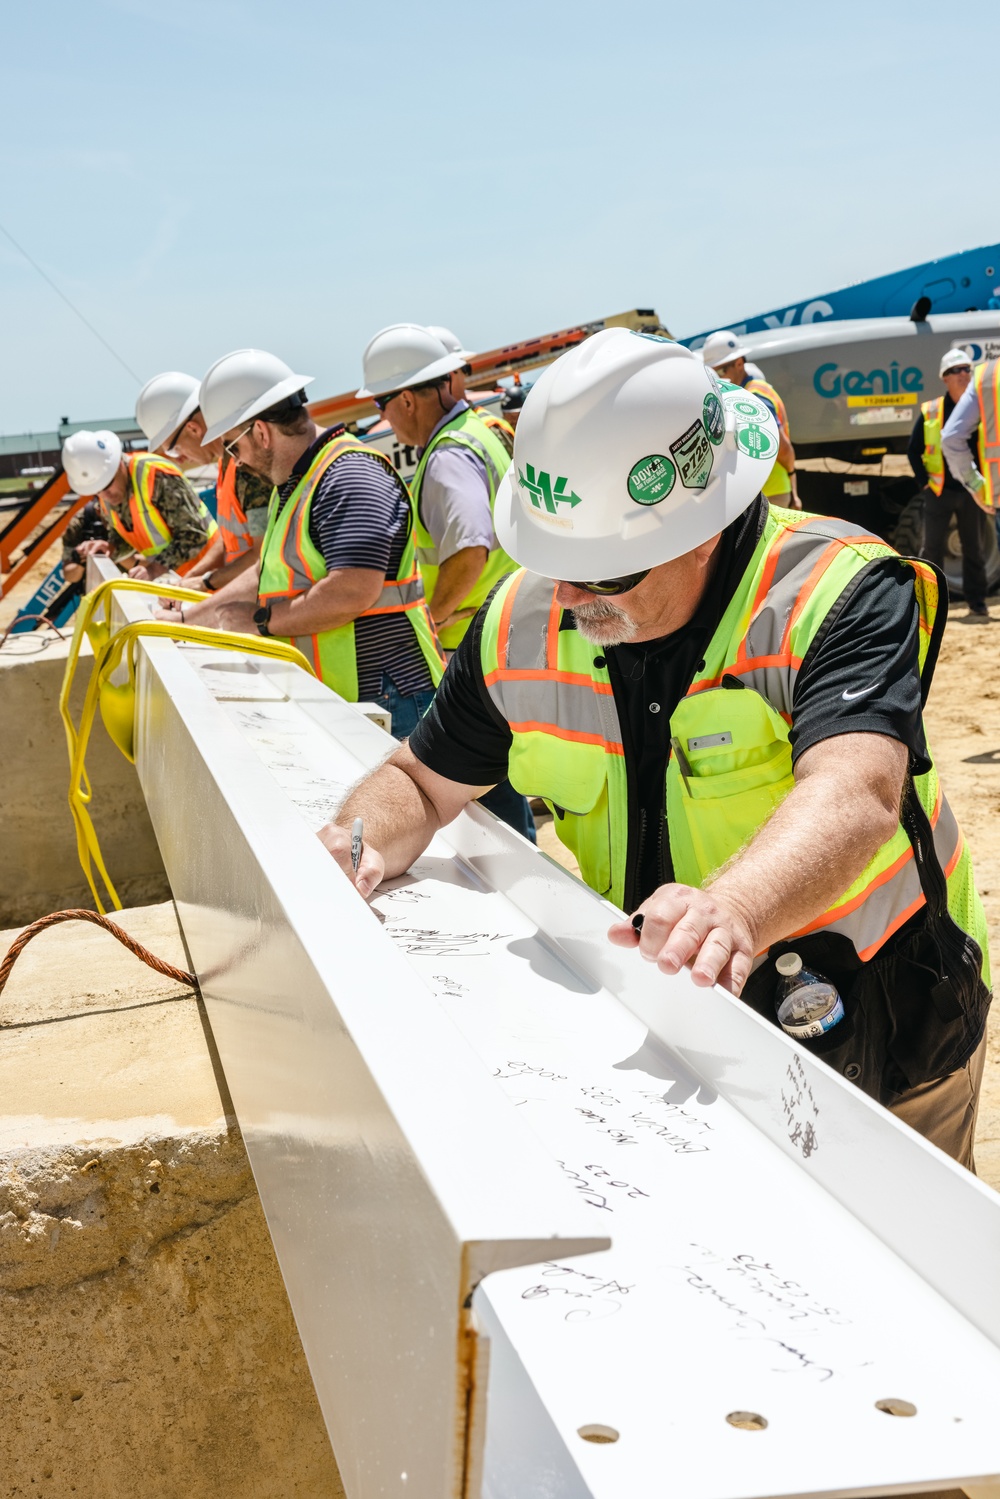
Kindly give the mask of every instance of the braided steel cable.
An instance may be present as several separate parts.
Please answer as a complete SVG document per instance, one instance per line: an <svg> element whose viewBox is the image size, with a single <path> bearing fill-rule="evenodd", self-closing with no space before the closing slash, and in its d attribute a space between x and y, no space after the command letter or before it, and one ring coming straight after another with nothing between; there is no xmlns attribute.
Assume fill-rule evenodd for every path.
<svg viewBox="0 0 1000 1499"><path fill-rule="evenodd" d="M16 961L28 942L42 931L67 920L81 920L88 921L106 930L146 965L163 975L191 988L198 988L195 975L180 969L156 956L118 925L103 915L87 909L80 908L60 911L42 917L24 928L12 944L0 966L0 995L4 989Z"/></svg>

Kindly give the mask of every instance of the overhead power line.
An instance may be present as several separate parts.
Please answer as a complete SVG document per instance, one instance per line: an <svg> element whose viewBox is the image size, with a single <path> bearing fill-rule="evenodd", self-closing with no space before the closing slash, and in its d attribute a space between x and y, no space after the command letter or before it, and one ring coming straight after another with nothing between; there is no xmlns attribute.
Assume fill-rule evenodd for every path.
<svg viewBox="0 0 1000 1499"><path fill-rule="evenodd" d="M5 227L0 223L0 231L96 338L137 383L141 383L141 379L125 360L72 302L52 279Z"/></svg>

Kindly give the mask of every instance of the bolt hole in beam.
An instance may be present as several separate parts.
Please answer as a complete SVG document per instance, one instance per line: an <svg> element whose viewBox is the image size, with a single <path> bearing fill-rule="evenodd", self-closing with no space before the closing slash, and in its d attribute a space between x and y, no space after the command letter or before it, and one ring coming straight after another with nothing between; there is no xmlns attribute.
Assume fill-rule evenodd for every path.
<svg viewBox="0 0 1000 1499"><path fill-rule="evenodd" d="M902 1417L914 1417L917 1413L917 1407L909 1401L895 1398L878 1399L875 1403L876 1409L893 1416Z"/></svg>
<svg viewBox="0 0 1000 1499"><path fill-rule="evenodd" d="M747 1411L733 1411L726 1415L725 1419L731 1425L741 1430L754 1431L762 1431L768 1427L768 1420L758 1413Z"/></svg>
<svg viewBox="0 0 1000 1499"><path fill-rule="evenodd" d="M620 1433L614 1428L604 1424L596 1423L588 1423L578 1427L578 1435L584 1440L594 1444L611 1444L619 1441Z"/></svg>

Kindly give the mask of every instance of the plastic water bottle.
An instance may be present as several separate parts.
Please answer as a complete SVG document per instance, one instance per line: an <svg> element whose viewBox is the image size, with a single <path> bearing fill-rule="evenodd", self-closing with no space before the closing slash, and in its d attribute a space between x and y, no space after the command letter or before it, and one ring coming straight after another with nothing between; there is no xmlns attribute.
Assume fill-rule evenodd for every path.
<svg viewBox="0 0 1000 1499"><path fill-rule="evenodd" d="M836 987L821 974L804 968L800 956L794 952L786 952L774 962L779 978L776 1005L777 1020L786 1033L800 1040L821 1036L840 1022L844 1016L843 1001Z"/></svg>

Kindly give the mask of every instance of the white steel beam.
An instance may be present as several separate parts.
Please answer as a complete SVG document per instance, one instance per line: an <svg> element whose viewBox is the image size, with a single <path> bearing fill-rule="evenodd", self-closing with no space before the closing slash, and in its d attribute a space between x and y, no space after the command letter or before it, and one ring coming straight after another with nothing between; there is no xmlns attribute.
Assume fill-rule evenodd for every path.
<svg viewBox="0 0 1000 1499"><path fill-rule="evenodd" d="M615 1499L668 1491L714 1499L992 1487L1000 1480L1000 1285L1000 1198L723 990L696 990L685 973L669 980L604 938L612 908L480 808L457 818L404 878L390 882L365 908L313 836L349 784L393 746L384 734L302 672L274 663L157 641L141 642L137 764L314 1378L351 1499L384 1494Z"/></svg>

